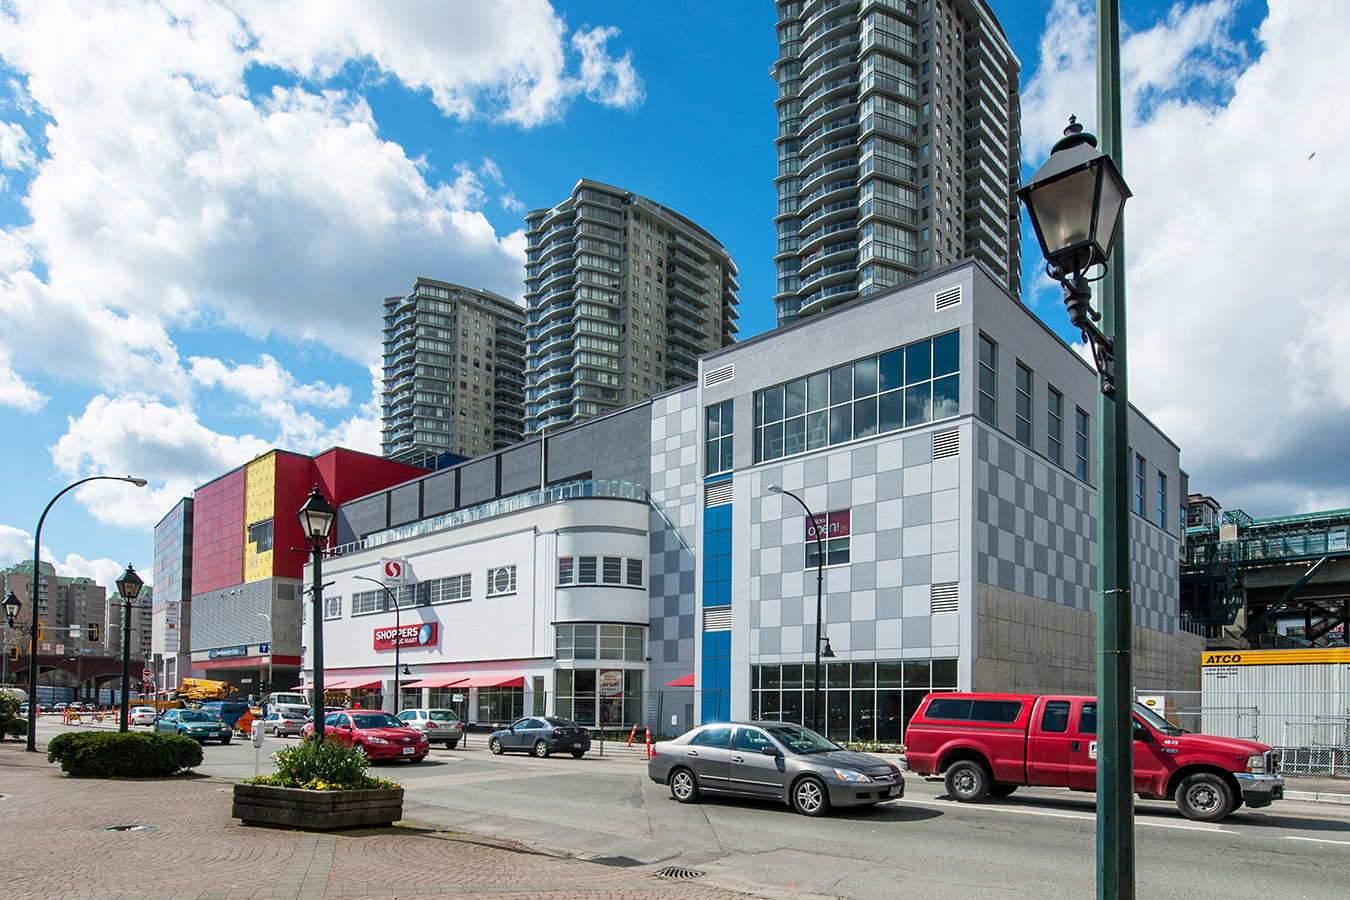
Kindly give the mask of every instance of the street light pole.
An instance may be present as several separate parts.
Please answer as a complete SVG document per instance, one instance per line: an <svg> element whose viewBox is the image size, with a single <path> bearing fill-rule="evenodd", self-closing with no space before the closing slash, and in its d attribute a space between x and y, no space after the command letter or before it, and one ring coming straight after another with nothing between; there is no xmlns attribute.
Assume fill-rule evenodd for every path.
<svg viewBox="0 0 1350 900"><path fill-rule="evenodd" d="M825 560L822 536L822 524L801 498L792 492L775 484L767 486L769 491L784 494L793 498L805 511L814 531L817 548L817 571L816 616L813 695L812 730L821 733L821 715L820 692L821 669L823 570ZM826 642L826 651L824 655L828 658L835 655Z"/></svg>
<svg viewBox="0 0 1350 900"><path fill-rule="evenodd" d="M384 582L365 576L355 575L353 579L368 581L379 585L385 592L389 601L393 606L396 618L395 641L394 690L395 695L393 715L397 715L400 711L401 691L400 651L402 639L401 632L400 605L394 593Z"/></svg>
<svg viewBox="0 0 1350 900"><path fill-rule="evenodd" d="M321 561L323 552L337 513L323 495L316 484L297 514L306 540L310 546L313 579L312 588L313 700L313 734L321 743L325 738L324 719L325 711L324 696L323 606Z"/></svg>
<svg viewBox="0 0 1350 900"><path fill-rule="evenodd" d="M146 479L129 476L114 476L100 475L80 479L58 492L49 502L40 516L34 535L34 551L30 601L32 606L31 619L29 666L29 684L32 691L28 708L27 752L36 752L36 714L37 710L36 685L38 674L37 654L40 625L38 587L40 575L40 540L42 528L48 513L57 500L67 492L80 485L96 480L115 480L127 482L143 488L148 483Z"/></svg>
<svg viewBox="0 0 1350 900"><path fill-rule="evenodd" d="M124 733L128 731L129 694L130 680L130 644L131 610L141 590L143 581L129 564L126 571L116 582L124 607L122 667L121 674L121 693L119 709L119 731Z"/></svg>

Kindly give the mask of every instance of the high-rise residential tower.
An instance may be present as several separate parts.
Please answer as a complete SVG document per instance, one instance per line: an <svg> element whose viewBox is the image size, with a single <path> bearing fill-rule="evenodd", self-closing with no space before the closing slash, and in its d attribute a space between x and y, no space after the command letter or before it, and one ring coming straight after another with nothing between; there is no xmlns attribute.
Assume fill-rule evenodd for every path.
<svg viewBox="0 0 1350 900"><path fill-rule="evenodd" d="M518 304L491 292L419 277L411 294L384 300L382 455L400 462L435 467L435 460L446 455L470 459L518 441L522 434L524 311Z"/></svg>
<svg viewBox="0 0 1350 900"><path fill-rule="evenodd" d="M852 298L894 286L928 270L966 258L976 258L1015 294L1020 292L1020 211L1014 194L1020 180L1019 63L986 0L778 0L780 55L771 72L778 83L777 272L776 306L780 325L832 308Z"/></svg>
<svg viewBox="0 0 1350 900"><path fill-rule="evenodd" d="M682 215L629 191L583 179L560 205L527 213L527 325L525 434L538 434L598 416L695 379L699 354L733 344L738 328L737 268L726 249L712 235Z"/></svg>

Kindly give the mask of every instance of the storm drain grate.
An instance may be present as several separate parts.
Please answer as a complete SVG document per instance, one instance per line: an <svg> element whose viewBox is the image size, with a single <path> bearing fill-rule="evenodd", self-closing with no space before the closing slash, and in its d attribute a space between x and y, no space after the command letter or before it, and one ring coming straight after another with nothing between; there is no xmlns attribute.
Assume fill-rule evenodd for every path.
<svg viewBox="0 0 1350 900"><path fill-rule="evenodd" d="M703 876L704 872L687 868L675 866L671 866L654 873L656 877L676 879L691 879Z"/></svg>
<svg viewBox="0 0 1350 900"><path fill-rule="evenodd" d="M117 825L105 827L102 830L106 832L119 832L142 831L153 830L157 826L142 824L129 824L127 825Z"/></svg>

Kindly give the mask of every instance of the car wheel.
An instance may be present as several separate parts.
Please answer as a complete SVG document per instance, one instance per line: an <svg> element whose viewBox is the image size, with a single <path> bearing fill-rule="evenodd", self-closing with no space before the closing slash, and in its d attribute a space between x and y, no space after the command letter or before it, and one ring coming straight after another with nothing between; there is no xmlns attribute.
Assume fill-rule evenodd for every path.
<svg viewBox="0 0 1350 900"><path fill-rule="evenodd" d="M989 791L992 781L990 774L984 765L974 760L961 760L949 766L945 778L945 784L948 794L954 799L960 802L976 802L983 799Z"/></svg>
<svg viewBox="0 0 1350 900"><path fill-rule="evenodd" d="M828 800L827 789L824 783L813 776L808 776L803 778L793 787L791 796L794 809L801 814L814 817L823 816L828 810Z"/></svg>
<svg viewBox="0 0 1350 900"><path fill-rule="evenodd" d="M1014 793L1019 785L1007 783L993 783L990 787L988 792L990 796L997 797L1005 797Z"/></svg>
<svg viewBox="0 0 1350 900"><path fill-rule="evenodd" d="M1217 775L1209 772L1199 772L1187 776L1181 781L1176 794L1176 804L1186 818L1197 821L1216 822L1227 816L1234 808L1233 792L1224 779Z"/></svg>
<svg viewBox="0 0 1350 900"><path fill-rule="evenodd" d="M177 733L181 736L186 736L186 729L180 728Z"/></svg>
<svg viewBox="0 0 1350 900"><path fill-rule="evenodd" d="M536 757L543 758L550 756L550 752L546 742L543 739L536 741L533 747L533 752Z"/></svg>
<svg viewBox="0 0 1350 900"><path fill-rule="evenodd" d="M671 794L678 802L689 803L697 801L700 795L700 791L696 777L688 768L678 768L671 773L669 780Z"/></svg>
<svg viewBox="0 0 1350 900"><path fill-rule="evenodd" d="M495 737L490 740L489 747L490 751L495 755L501 755L504 750L502 742L500 738Z"/></svg>
<svg viewBox="0 0 1350 900"><path fill-rule="evenodd" d="M231 744L231 736L227 736L223 738L222 737L221 742L222 746Z"/></svg>
<svg viewBox="0 0 1350 900"><path fill-rule="evenodd" d="M364 753L366 752L363 743L357 742L352 745L352 749L358 752Z"/></svg>
<svg viewBox="0 0 1350 900"><path fill-rule="evenodd" d="M422 763L426 757L425 755L418 755L420 756L415 756L410 759L410 763L417 764Z"/></svg>
<svg viewBox="0 0 1350 900"><path fill-rule="evenodd" d="M583 758L586 751L579 749L575 749L571 751L572 758L579 759Z"/></svg>
<svg viewBox="0 0 1350 900"><path fill-rule="evenodd" d="M444 742L447 750L455 750L458 744L458 740Z"/></svg>

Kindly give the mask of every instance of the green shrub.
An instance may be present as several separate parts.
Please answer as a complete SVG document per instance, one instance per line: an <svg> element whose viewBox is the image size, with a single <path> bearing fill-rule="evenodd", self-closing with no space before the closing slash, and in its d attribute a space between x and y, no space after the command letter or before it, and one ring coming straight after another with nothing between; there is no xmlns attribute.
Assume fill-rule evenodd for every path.
<svg viewBox="0 0 1350 900"><path fill-rule="evenodd" d="M5 693L0 693L0 740L4 740L5 736L24 737L27 732L27 723L25 719L20 718L18 713L20 702L16 696Z"/></svg>
<svg viewBox="0 0 1350 900"><path fill-rule="evenodd" d="M398 787L398 784L365 775L369 760L363 752L330 738L322 742L307 737L298 744L273 754L278 770L277 774L246 779L243 783L331 791Z"/></svg>
<svg viewBox="0 0 1350 900"><path fill-rule="evenodd" d="M48 743L48 762L61 762L63 771L73 775L89 775L105 777L145 777L170 775L200 765L203 759L202 746L195 740L184 736L155 733L92 732L66 732L55 737Z"/></svg>

